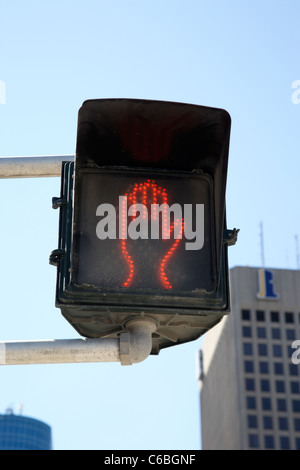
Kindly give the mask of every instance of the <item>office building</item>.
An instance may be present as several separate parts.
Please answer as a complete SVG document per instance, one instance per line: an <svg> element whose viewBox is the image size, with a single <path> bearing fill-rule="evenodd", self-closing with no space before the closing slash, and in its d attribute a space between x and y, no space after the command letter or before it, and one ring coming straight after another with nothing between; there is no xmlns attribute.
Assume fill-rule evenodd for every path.
<svg viewBox="0 0 300 470"><path fill-rule="evenodd" d="M246 267L237 267L230 270L231 296L232 312L205 335L200 353L200 386L202 450L232 449L242 450L255 449L300 449L300 270L263 269Z"/></svg>
<svg viewBox="0 0 300 470"><path fill-rule="evenodd" d="M0 415L0 450L52 450L52 443L51 430L50 426L43 422L38 420L20 415L15 415L10 411L5 414Z"/></svg>

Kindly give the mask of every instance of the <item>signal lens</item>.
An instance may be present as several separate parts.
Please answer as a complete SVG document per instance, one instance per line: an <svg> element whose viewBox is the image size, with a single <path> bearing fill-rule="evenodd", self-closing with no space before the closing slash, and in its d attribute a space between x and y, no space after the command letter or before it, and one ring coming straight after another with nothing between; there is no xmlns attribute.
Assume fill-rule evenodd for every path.
<svg viewBox="0 0 300 470"><path fill-rule="evenodd" d="M147 178L147 172L137 171L128 171L96 170L81 170L76 193L79 209L76 213L74 221L72 264L72 282L78 285L90 285L94 288L112 290L122 288L128 291L166 291L172 294L187 291L212 291L215 287L215 267L211 264L214 236L212 219L212 185L210 177L204 174L198 175L165 174L159 171L152 179ZM204 263L207 269L200 272L198 267Z"/></svg>

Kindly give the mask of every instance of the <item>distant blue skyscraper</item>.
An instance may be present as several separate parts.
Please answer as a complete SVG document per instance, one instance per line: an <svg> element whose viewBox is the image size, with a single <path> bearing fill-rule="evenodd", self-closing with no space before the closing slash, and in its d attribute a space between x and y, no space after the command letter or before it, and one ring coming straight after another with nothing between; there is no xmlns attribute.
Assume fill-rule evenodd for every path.
<svg viewBox="0 0 300 470"><path fill-rule="evenodd" d="M35 419L13 414L14 413L8 413L6 414L0 415L0 450L52 450L52 443L51 430L50 426L45 423Z"/></svg>

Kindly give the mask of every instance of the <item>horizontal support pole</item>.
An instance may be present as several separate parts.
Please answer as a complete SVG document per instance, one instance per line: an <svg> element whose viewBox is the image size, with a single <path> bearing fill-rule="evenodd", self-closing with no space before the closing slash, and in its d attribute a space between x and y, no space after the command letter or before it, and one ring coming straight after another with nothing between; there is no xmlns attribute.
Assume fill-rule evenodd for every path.
<svg viewBox="0 0 300 470"><path fill-rule="evenodd" d="M74 161L74 155L66 155L62 156L51 156L7 157L0 157L0 179L18 178L61 177L61 166L63 161Z"/></svg>
<svg viewBox="0 0 300 470"><path fill-rule="evenodd" d="M104 339L78 339L56 340L20 341L12 342L14 341L0 342L0 365L14 365L37 364L77 363L96 362L120 362L120 348L118 339L102 338Z"/></svg>
<svg viewBox="0 0 300 470"><path fill-rule="evenodd" d="M152 319L142 318L130 320L126 325L126 330L121 333L119 338L76 339L54 340L14 341L0 342L0 365L52 364L64 363L111 362L119 362L123 365L131 365L145 360L151 352L152 346L152 334L156 329L157 325Z"/></svg>

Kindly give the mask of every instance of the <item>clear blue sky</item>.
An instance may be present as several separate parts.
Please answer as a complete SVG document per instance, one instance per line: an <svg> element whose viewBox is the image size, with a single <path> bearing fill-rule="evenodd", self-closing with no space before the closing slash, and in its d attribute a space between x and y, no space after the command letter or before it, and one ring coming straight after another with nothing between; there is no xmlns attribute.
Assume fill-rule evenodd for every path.
<svg viewBox="0 0 300 470"><path fill-rule="evenodd" d="M141 98L183 102L225 108L232 116L232 125L227 192L227 216L229 228L241 228L238 244L229 251L230 266L243 265L257 266L261 264L260 225L263 220L265 262L268 267L296 268L295 234L300 235L299 209L300 193L300 105L292 102L293 82L300 79L300 4L298 0L241 0L96 0L54 0L50 2L33 0L0 0L0 81L5 83L5 104L0 104L0 156L52 155L75 154L78 109L84 100L92 98ZM6 366L0 369L0 412L13 405L16 413L22 403L25 415L44 420L53 427L54 449L200 449L200 418L199 395L195 372L195 356L202 342L198 341L168 349L136 366L128 367L112 364ZM2 180L0 185L1 261L0 341L74 337L78 335L54 306L56 269L48 264L49 253L57 246L58 212L51 209L51 198L60 192L60 178L20 180Z"/></svg>

